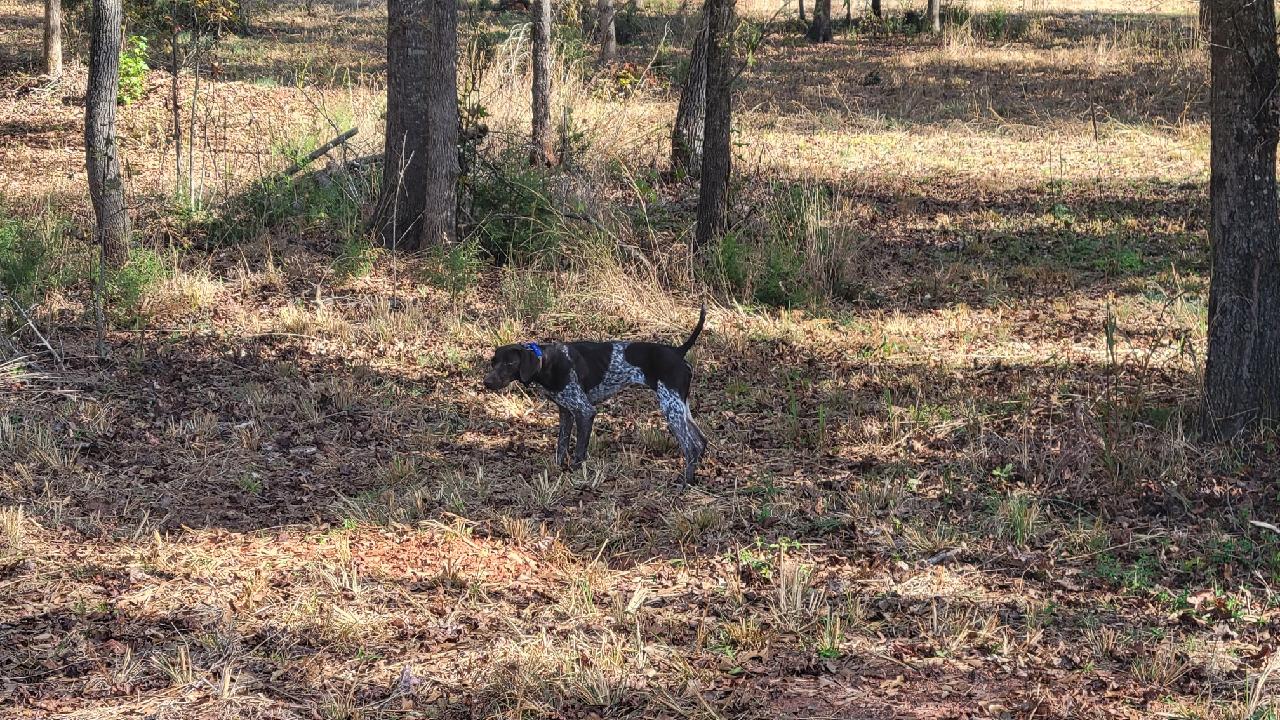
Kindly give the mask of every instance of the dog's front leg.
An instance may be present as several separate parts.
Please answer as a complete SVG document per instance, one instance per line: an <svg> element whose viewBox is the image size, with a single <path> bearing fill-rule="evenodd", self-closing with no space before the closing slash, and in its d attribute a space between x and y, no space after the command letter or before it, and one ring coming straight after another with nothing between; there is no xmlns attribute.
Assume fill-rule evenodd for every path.
<svg viewBox="0 0 1280 720"><path fill-rule="evenodd" d="M562 407L559 410L559 424L556 454L556 461L559 465L564 466L569 464L570 460L569 448L574 422L573 414L568 410Z"/></svg>
<svg viewBox="0 0 1280 720"><path fill-rule="evenodd" d="M576 442L573 462L575 466L581 464L587 457L589 441L592 433L594 420L597 411L588 406L578 410L574 415L576 427Z"/></svg>

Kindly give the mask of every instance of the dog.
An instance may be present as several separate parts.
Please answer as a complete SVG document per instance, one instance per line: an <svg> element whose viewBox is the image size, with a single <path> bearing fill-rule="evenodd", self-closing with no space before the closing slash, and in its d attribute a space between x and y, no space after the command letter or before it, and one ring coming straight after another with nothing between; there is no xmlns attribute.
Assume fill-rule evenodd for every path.
<svg viewBox="0 0 1280 720"><path fill-rule="evenodd" d="M645 385L654 391L669 429L679 444L684 458L683 483L691 483L707 447L707 439L692 418L688 403L693 370L685 358L698 340L706 320L705 304L696 325L687 340L678 347L659 343L619 341L603 342L586 341L543 345L533 342L502 346L495 350L483 386L492 391L499 391L516 381L535 388L559 407L559 427L556 462L573 468L585 460L598 404L631 385ZM576 431L576 440L571 460L569 453L571 434Z"/></svg>

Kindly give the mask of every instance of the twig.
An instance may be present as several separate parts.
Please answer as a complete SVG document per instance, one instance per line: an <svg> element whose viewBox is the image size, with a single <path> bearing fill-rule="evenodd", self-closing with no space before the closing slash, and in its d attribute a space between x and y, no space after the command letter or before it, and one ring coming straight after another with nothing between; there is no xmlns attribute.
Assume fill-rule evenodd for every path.
<svg viewBox="0 0 1280 720"><path fill-rule="evenodd" d="M282 175L282 177L289 177L300 171L312 162L345 142L358 133L358 128L351 128L314 151L304 158L290 166Z"/></svg>
<svg viewBox="0 0 1280 720"><path fill-rule="evenodd" d="M640 75L640 81L642 81L648 76L654 65L667 39L668 34L670 30L670 23L669 21L664 25L662 37L657 44L653 55L643 71Z"/></svg>
<svg viewBox="0 0 1280 720"><path fill-rule="evenodd" d="M14 310L20 315L27 325L34 333L39 341L48 351L53 358L59 369L66 369L60 356L41 332L27 312L13 297L0 290L0 292L9 303Z"/></svg>

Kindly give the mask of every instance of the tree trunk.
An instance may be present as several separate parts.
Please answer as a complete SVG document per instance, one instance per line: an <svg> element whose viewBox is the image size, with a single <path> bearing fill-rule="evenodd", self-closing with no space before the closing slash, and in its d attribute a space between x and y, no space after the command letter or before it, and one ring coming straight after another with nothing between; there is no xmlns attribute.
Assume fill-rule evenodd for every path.
<svg viewBox="0 0 1280 720"><path fill-rule="evenodd" d="M701 170L706 112L708 27L705 14L701 27L696 37L691 53L687 76L683 85L672 135L671 160L672 171L677 174L683 173L690 177L700 177Z"/></svg>
<svg viewBox="0 0 1280 720"><path fill-rule="evenodd" d="M451 243L456 239L457 183L460 172L459 155L459 115L457 81L457 0L430 0L431 23L427 79L424 95L427 108L427 143L425 155L427 166L425 187L426 199L423 215L423 242L430 244Z"/></svg>
<svg viewBox="0 0 1280 720"><path fill-rule="evenodd" d="M419 247L422 230L422 217L427 199L425 192L428 161L425 152L428 130L428 111L426 89L428 82L428 54L431 40L428 25L430 0L388 0L387 51L387 100L383 179L379 200L375 209L373 224L385 248L413 250Z"/></svg>
<svg viewBox="0 0 1280 720"><path fill-rule="evenodd" d="M883 16L881 4L881 0L871 0L871 8L872 12L875 17L879 18Z"/></svg>
<svg viewBox="0 0 1280 720"><path fill-rule="evenodd" d="M105 262L112 267L121 265L126 257L129 223L119 162L116 126L120 56L122 41L122 0L94 0L92 21L88 84L85 101L85 128L86 166L89 189L96 219L95 240L99 245Z"/></svg>
<svg viewBox="0 0 1280 720"><path fill-rule="evenodd" d="M177 3L171 3L170 8L171 31L170 38L170 67L171 77L170 96L172 128L172 136L175 149L175 170L174 185L175 196L179 196L181 192L182 172L182 143L179 75L180 71L179 50L179 27L176 17Z"/></svg>
<svg viewBox="0 0 1280 720"><path fill-rule="evenodd" d="M44 68L45 74L53 78L62 77L63 67L61 31L61 0L45 0L44 40L43 44L44 56Z"/></svg>
<svg viewBox="0 0 1280 720"><path fill-rule="evenodd" d="M932 32L936 34L941 32L940 5L940 0L928 0L928 6L927 10L931 25Z"/></svg>
<svg viewBox="0 0 1280 720"><path fill-rule="evenodd" d="M728 188L731 171L731 107L732 85L734 76L730 43L735 11L735 0L706 0L707 30L707 60L706 114L700 188L695 239L695 251L702 252L721 237L727 228Z"/></svg>
<svg viewBox="0 0 1280 720"><path fill-rule="evenodd" d="M831 0L815 0L813 8L813 18L808 30L807 37L814 42L827 42L832 40L831 13Z"/></svg>
<svg viewBox="0 0 1280 720"><path fill-rule="evenodd" d="M1279 128L1274 93L1280 74L1280 58L1277 54L1275 4L1250 0L1205 0L1211 45L1211 180L1210 184L1212 265L1208 314L1208 351L1205 370L1202 429L1208 438L1231 438L1259 423L1280 420L1280 219L1277 206L1276 159Z"/></svg>
<svg viewBox="0 0 1280 720"><path fill-rule="evenodd" d="M799 20L802 24L803 23L807 22L805 10L804 0L798 0Z"/></svg>
<svg viewBox="0 0 1280 720"><path fill-rule="evenodd" d="M533 10L532 69L532 127L530 164L551 166L556 163L550 116L551 78L551 0L534 0Z"/></svg>
<svg viewBox="0 0 1280 720"><path fill-rule="evenodd" d="M612 62L616 56L617 51L616 28L615 23L616 9L614 0L598 0L598 22L596 32L596 39L600 46L600 55L599 59L601 64Z"/></svg>

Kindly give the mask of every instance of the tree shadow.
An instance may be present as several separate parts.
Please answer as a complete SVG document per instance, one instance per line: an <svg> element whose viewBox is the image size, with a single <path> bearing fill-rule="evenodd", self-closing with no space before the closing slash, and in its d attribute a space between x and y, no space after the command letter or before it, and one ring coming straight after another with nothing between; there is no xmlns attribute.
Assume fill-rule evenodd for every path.
<svg viewBox="0 0 1280 720"><path fill-rule="evenodd" d="M890 311L913 311L963 305L985 307L1005 303L1070 297L1180 295L1188 291L1195 302L1208 272L1207 201L1202 185L1149 178L1122 183L1096 183L1050 180L1000 187L975 187L966 180L941 177L910 183L859 179L825 181L745 171L735 241L717 251L720 263L739 262L777 281L800 283L812 280L806 269L779 276L777 254L831 253L833 294L855 306ZM759 255L759 262L740 261L731 253ZM809 267L797 259L795 268ZM736 288L750 295L751 287Z"/></svg>
<svg viewBox="0 0 1280 720"><path fill-rule="evenodd" d="M943 48L918 44L907 45L840 43L815 46L788 37L762 51L758 62L744 74L740 90L741 105L772 115L803 118L824 113L843 115L858 122L906 127L945 126L956 122L1045 126L1060 122L1111 122L1163 129L1207 121L1208 64L1187 61L1187 51L1165 55L1153 51L1136 58L1089 55L1086 50L1018 50L1016 46Z"/></svg>

